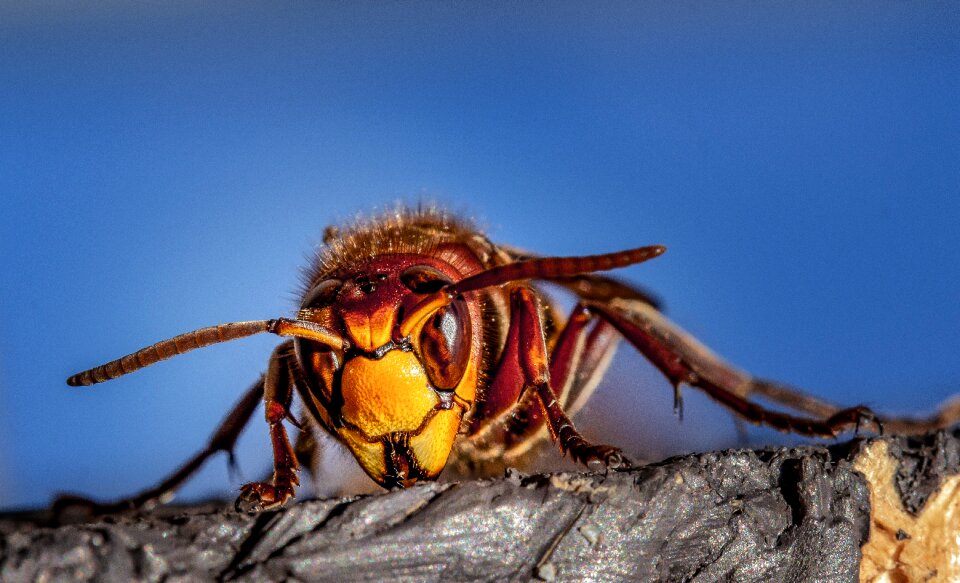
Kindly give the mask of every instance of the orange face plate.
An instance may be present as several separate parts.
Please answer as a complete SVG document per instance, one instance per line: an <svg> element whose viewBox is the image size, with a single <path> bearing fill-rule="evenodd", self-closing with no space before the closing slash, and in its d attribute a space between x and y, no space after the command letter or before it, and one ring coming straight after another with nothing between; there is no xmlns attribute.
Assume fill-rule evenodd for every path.
<svg viewBox="0 0 960 583"><path fill-rule="evenodd" d="M337 431L365 471L380 484L393 483L404 486L410 485L418 479L435 478L445 465L458 431L463 411L459 404L446 408L439 394L430 386L424 369L414 352L393 349L378 360L358 355L345 364L341 380L343 399L342 416L345 426Z"/></svg>
<svg viewBox="0 0 960 583"><path fill-rule="evenodd" d="M344 422L359 430L369 439L376 439L393 432L413 432L419 428L428 414L441 403L441 399L430 386L424 369L414 353L396 349L388 352L378 361L359 355L345 363L341 381L343 401L342 415Z"/></svg>

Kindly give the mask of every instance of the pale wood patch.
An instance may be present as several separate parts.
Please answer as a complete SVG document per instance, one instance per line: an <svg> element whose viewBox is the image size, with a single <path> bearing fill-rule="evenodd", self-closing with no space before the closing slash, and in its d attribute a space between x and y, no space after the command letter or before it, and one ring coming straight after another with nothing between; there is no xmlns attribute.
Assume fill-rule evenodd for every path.
<svg viewBox="0 0 960 583"><path fill-rule="evenodd" d="M864 474L869 484L871 507L871 519L869 541L862 547L863 557L860 570L860 581L900 583L926 581L937 582L960 581L960 475L951 476L943 481L937 491L931 495L919 514L915 516L906 511L896 488L894 479L898 461L889 455L887 442L878 440L871 444L857 458L854 464L855 469Z"/></svg>

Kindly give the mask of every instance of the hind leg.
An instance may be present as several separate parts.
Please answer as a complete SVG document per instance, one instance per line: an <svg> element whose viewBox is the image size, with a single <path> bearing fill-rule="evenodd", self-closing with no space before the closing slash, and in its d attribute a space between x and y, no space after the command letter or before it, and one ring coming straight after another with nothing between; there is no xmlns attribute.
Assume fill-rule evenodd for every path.
<svg viewBox="0 0 960 583"><path fill-rule="evenodd" d="M95 516L142 508L151 508L172 499L176 491L180 487L212 456L222 451L228 454L231 465L233 464L233 449L240 434L246 426L263 397L264 389L264 378L262 377L252 385L222 421L204 448L155 486L130 497L114 502L103 503L82 497L70 495L61 495L53 504L52 511L55 516L60 516L66 511L80 509L89 514Z"/></svg>

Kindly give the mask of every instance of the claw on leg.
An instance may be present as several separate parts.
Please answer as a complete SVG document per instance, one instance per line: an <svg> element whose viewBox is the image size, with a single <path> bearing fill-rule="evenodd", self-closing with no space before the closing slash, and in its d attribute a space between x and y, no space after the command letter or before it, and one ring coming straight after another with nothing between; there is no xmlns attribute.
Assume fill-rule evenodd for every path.
<svg viewBox="0 0 960 583"><path fill-rule="evenodd" d="M827 420L827 424L831 424L839 426L850 423L852 418L855 434L859 434L862 428L873 426L876 430L878 434L883 434L883 426L881 421L873 411L864 406L858 406L842 410L832 416Z"/></svg>
<svg viewBox="0 0 960 583"><path fill-rule="evenodd" d="M557 432L557 438L561 451L565 454L569 453L574 461L594 469L626 469L632 466L630 462L620 449L609 445L593 444L584 439L571 424L563 424Z"/></svg>
<svg viewBox="0 0 960 583"><path fill-rule="evenodd" d="M254 482L243 485L240 494L235 503L236 511L255 512L278 508L295 496L295 488L300 484L297 475L299 465L282 422L291 418L290 405L292 394L292 380L290 372L290 360L293 354L293 342L286 342L276 348L271 358L264 383L265 416L269 427L270 437L273 448L274 472L272 482Z"/></svg>
<svg viewBox="0 0 960 583"><path fill-rule="evenodd" d="M621 470L629 469L633 466L630 461L619 448L606 445L593 445L580 455L582 455L581 463L592 469Z"/></svg>
<svg viewBox="0 0 960 583"><path fill-rule="evenodd" d="M296 474L292 473L284 479L274 479L274 484L267 482L254 482L243 485L240 490L240 494L234 504L235 510L239 512L254 513L279 508L295 496L295 487L300 484Z"/></svg>

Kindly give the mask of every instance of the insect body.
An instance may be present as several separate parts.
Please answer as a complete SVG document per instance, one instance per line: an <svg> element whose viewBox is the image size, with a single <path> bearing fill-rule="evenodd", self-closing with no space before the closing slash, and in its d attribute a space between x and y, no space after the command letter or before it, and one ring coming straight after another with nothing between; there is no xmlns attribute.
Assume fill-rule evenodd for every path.
<svg viewBox="0 0 960 583"><path fill-rule="evenodd" d="M590 395L622 336L673 383L678 407L680 384L696 386L742 418L786 431L824 436L877 421L865 406L842 409L779 384L756 379L727 365L661 315L649 294L597 273L657 258L666 248L653 246L602 255L561 258L536 257L493 243L468 223L437 210L399 211L339 230L328 229L323 246L307 273L297 317L223 324L189 332L71 377L69 385L87 385L108 380L193 349L266 331L288 338L273 351L265 375L248 391L218 429L206 448L158 486L117 504L97 506L101 511L151 504L175 490L208 457L220 451L228 452L260 401L264 402L274 457L273 479L244 485L237 504L250 509L276 508L294 495L300 463L283 425L286 420L306 433L318 427L344 443L368 475L383 487L407 487L421 480L434 480L450 462L467 467L493 460L506 465L522 457L539 438L548 435L577 462L615 467L629 464L618 448L590 443L569 419ZM580 301L565 320L539 290L537 281L551 281L572 291ZM892 420L896 428L917 430L955 422L943 415L931 421ZM796 415L766 409L748 399L757 395L796 411ZM302 419L295 418L291 409L295 394L302 403Z"/></svg>

